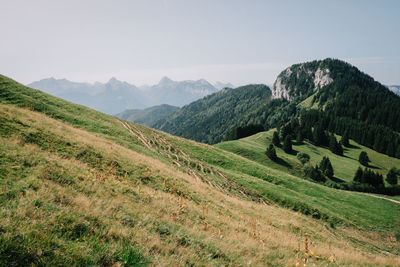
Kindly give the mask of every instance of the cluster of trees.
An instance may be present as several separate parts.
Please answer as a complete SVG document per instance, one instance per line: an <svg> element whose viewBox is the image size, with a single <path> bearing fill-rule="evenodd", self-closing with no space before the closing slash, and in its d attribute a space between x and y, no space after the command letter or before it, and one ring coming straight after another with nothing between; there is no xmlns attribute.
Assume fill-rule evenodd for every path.
<svg viewBox="0 0 400 267"><path fill-rule="evenodd" d="M348 145L348 139L350 138L361 144L381 153L394 157L400 158L400 135L392 129L383 125L370 124L361 121L343 117L337 117L334 114L327 111L323 112L316 110L308 110L303 112L300 116L301 126L303 134L307 137L310 135L310 128L314 127L313 136L316 145L326 145L327 138L323 133L324 130L341 135L344 136L343 137L340 143L343 145Z"/></svg>
<svg viewBox="0 0 400 267"><path fill-rule="evenodd" d="M284 140L283 142L282 149L287 153L291 153L293 152L292 143L292 136L289 134L282 136ZM277 131L273 132L272 143L274 146L280 147L281 145L281 140Z"/></svg>
<svg viewBox="0 0 400 267"><path fill-rule="evenodd" d="M291 142L292 139L296 139L296 142L302 143L304 139L310 140L309 141L318 146L322 146L327 147L334 153L338 155L343 155L343 150L342 143L349 147L349 142L348 135L344 136L340 142L337 141L336 137L325 130L322 124L318 124L314 126L306 120L296 118L282 125L278 128L280 132L280 138L284 139L283 147L286 153L292 153ZM279 137L274 134L273 143Z"/></svg>
<svg viewBox="0 0 400 267"><path fill-rule="evenodd" d="M334 170L330 161L329 158L324 156L319 165L317 165L314 167L310 165L305 167L304 169L304 173L306 177L310 178L315 181L320 182L324 182L328 179L326 178L332 179L334 175Z"/></svg>
<svg viewBox="0 0 400 267"><path fill-rule="evenodd" d="M384 187L384 184L383 177L381 174L373 172L373 171L366 168L363 170L359 167L353 179L354 182L357 182L362 184L366 184L376 188L379 187Z"/></svg>
<svg viewBox="0 0 400 267"><path fill-rule="evenodd" d="M382 175L371 170L366 168L364 170L360 167L356 172L353 179L353 183L348 184L344 189L358 191L376 193L391 195L400 195L400 185L398 185L398 177L400 174L400 170L394 168L390 169L386 176L386 181L391 186L385 187L384 180Z"/></svg>
<svg viewBox="0 0 400 267"><path fill-rule="evenodd" d="M364 170L360 168L357 171L352 182L336 182L333 180L334 176L334 170L330 160L327 156L323 157L320 163L314 166L307 164L310 160L310 156L305 153L298 153L296 156L303 166L304 176L318 183L323 183L328 186L345 190L368 192L392 195L396 195L400 194L400 187L397 183L400 170L392 168L386 176L386 180L391 186L385 188L383 175L366 168ZM265 154L273 161L278 161L275 147L281 147L287 153L292 152L291 143L291 139L295 133L301 132L301 127L294 119L283 125L279 128L279 132L275 131L272 137L272 142L267 148ZM349 146L349 140L347 134L343 135L339 143L333 134L328 134L325 132L314 129L310 132L319 133L314 136L323 136L322 140L326 137L323 144L328 143L331 151L340 155L343 153L342 146ZM367 153L363 150L358 157L361 164L367 167L370 161ZM283 145L280 144L283 137L284 139Z"/></svg>

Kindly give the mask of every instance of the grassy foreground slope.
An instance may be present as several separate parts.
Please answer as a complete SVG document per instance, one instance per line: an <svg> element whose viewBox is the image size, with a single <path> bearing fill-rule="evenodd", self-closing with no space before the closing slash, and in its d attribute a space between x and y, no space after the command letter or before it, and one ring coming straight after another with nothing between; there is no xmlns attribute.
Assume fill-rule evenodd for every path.
<svg viewBox="0 0 400 267"><path fill-rule="evenodd" d="M369 266L398 264L400 244L396 239L396 220L400 213L399 206L394 203L361 195L323 187L226 151L172 136L108 116L81 106L75 105L21 85L2 76L0 82L0 265L12 266L39 265L121 265L202 266L241 265L264 266L268 264L276 266L296 265L296 258L304 259L304 236L309 236L308 262L320 265L352 265ZM307 215L280 207L275 204L298 210Z"/></svg>

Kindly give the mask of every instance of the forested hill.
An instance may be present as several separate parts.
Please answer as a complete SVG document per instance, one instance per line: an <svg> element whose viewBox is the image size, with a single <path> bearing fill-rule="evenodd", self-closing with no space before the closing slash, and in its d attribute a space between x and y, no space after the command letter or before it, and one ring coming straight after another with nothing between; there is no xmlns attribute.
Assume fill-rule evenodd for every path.
<svg viewBox="0 0 400 267"><path fill-rule="evenodd" d="M211 143L221 142L226 136L234 136L237 128L242 129L248 125L260 125L265 129L276 127L302 114L309 120L309 126L322 125L334 133L343 134L347 129L349 137L364 145L391 156L399 156L400 138L398 134L400 130L400 97L395 94L368 75L360 71L355 67L343 61L329 58L290 66L279 74L274 84L271 97L269 90L262 90L267 86L259 85L251 85L232 90L225 90L197 101L183 108L170 116L164 121L158 122L155 127L172 134L202 142Z"/></svg>
<svg viewBox="0 0 400 267"><path fill-rule="evenodd" d="M129 109L115 115L117 117L126 120L144 125L151 127L158 121L164 119L168 116L173 113L179 109L178 107L165 104L154 106L148 108L142 109Z"/></svg>
<svg viewBox="0 0 400 267"><path fill-rule="evenodd" d="M343 134L346 132L349 137L364 145L374 149L379 152L393 156L400 157L400 138L398 134L400 130L400 97L392 92L368 75L360 71L355 67L342 61L327 59L330 79L331 78L332 82L317 90L308 105L302 106L315 108L318 112L311 111L305 112L307 119L313 118L308 122L313 126L320 125L337 134Z"/></svg>
<svg viewBox="0 0 400 267"><path fill-rule="evenodd" d="M368 75L361 72L356 68L344 62L337 60L329 60L330 75L334 81L320 89L313 98L313 102L318 103L319 107L337 117L347 117L356 120L363 121L369 124L384 125L396 131L400 131L400 97L389 90L383 85L376 81Z"/></svg>
<svg viewBox="0 0 400 267"><path fill-rule="evenodd" d="M165 131L172 134L198 141L208 143L215 143L221 141L226 134L235 126L240 125L244 122L251 122L252 112L257 109L267 104L271 99L271 90L265 85L246 85L248 86L239 87L235 89L224 89L216 93L194 102L182 108L170 116L166 120L162 120L155 124L155 128Z"/></svg>

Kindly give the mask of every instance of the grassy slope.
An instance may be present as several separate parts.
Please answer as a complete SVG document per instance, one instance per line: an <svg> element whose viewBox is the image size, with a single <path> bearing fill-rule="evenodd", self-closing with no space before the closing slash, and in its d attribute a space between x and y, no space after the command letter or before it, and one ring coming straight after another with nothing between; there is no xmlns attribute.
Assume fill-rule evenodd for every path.
<svg viewBox="0 0 400 267"><path fill-rule="evenodd" d="M361 265L394 264L398 261L399 244L391 237L397 229L393 218L399 217L399 207L390 202L348 192L337 191L304 181L283 172L216 148L175 137L134 124L124 123L117 119L27 88L4 77L0 77L0 133L1 137L0 172L0 252L2 263L18 258L20 266L30 262L54 265L110 265L117 262L124 264L147 261L155 265L244 265L250 262L254 265L289 265L295 263L297 246L306 233L311 237L313 253L322 256L309 259L319 264L357 264ZM332 224L343 222L332 229L327 222L272 205L258 204L259 200L274 203L308 212L317 211ZM383 250L386 256L380 256Z"/></svg>
<svg viewBox="0 0 400 267"><path fill-rule="evenodd" d="M301 144L293 144L294 151L309 154L311 158L310 161L313 165L319 164L323 156L328 156L330 159L335 172L335 177L345 181L352 181L355 173L358 167L363 167L358 160L359 155L361 151L366 151L371 161L369 166L375 171L380 173L386 175L390 168L400 165L400 159L392 158L386 155L380 153L351 141L350 140L351 148L344 148L344 156L338 156L328 150L330 149L315 146L308 142ZM274 130L267 131L239 140L220 143L215 146L235 153L243 156L247 158L268 166L272 166L277 169L295 174L301 175L301 169L302 167L295 154L287 154L280 148L276 148L278 157L282 159L278 164L273 162L268 158L264 154L267 145L271 143L272 137ZM340 141L340 135L336 137Z"/></svg>

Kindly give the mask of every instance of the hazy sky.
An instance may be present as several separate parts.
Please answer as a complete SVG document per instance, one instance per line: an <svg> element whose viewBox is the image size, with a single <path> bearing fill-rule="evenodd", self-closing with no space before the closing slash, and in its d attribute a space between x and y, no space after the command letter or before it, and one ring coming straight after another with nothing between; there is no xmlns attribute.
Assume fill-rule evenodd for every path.
<svg viewBox="0 0 400 267"><path fill-rule="evenodd" d="M199 0L153 0L134 1L112 0L107 1L69 0L25 0L0 0L1 7L0 24L0 73L22 82L27 83L47 77L65 78L76 81L107 81L111 76L139 85L145 83L151 84L159 81L163 75L176 80L204 78L212 82L216 81L229 82L238 85L249 83L263 83L272 84L279 72L290 64L316 59L332 57L346 60L385 84L400 84L400 1L378 0L374 1L360 0L271 1Z"/></svg>

